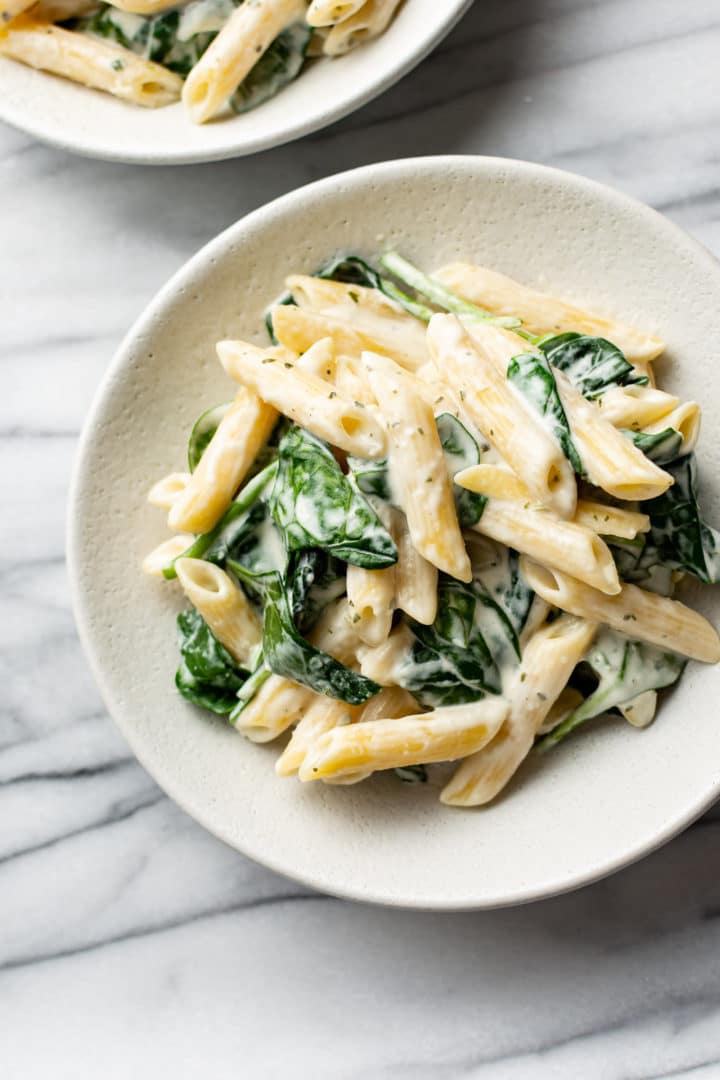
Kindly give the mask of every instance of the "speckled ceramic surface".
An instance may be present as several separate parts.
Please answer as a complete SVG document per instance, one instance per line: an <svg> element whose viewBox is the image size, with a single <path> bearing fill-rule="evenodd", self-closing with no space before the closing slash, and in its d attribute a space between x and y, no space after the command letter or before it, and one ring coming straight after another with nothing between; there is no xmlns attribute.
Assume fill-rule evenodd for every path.
<svg viewBox="0 0 720 1080"><path fill-rule="evenodd" d="M0 119L64 149L108 160L153 164L170 164L207 161L242 156L280 145L331 124L366 103L406 74L446 35L473 0L406 0L385 34L342 58L312 61L294 82L271 100L247 114L219 119L201 126L191 123L181 103L158 109L144 109L0 57Z"/></svg>
<svg viewBox="0 0 720 1080"><path fill-rule="evenodd" d="M720 793L720 730L716 714L718 671L692 663L677 690L665 695L656 724L642 732L620 722L599 725L525 768L498 803L477 812L444 808L434 785L404 785L388 775L349 789L302 784L274 776L275 748L254 746L181 700L174 691L176 588L140 574L141 557L165 536L162 513L144 502L150 483L167 471L184 467L185 436L201 407L231 397L232 389L214 356L214 342L237 334L263 341L262 312L289 272L307 272L339 250L371 252L391 244L426 269L455 258L475 259L536 286L545 286L660 334L669 345L658 375L663 386L704 403L705 425L699 456L705 503L717 519L720 396L713 344L720 297L720 266L703 248L655 212L611 190L570 174L519 162L477 157L444 157L393 162L332 177L284 197L241 220L198 253L167 285L127 336L96 398L82 441L69 511L69 554L79 628L106 702L139 759L171 796L214 834L274 869L331 892L377 902L440 909L487 907L522 902L571 888L609 873L661 844L701 812ZM718 604L708 590L689 599L707 615L718 615Z"/></svg>

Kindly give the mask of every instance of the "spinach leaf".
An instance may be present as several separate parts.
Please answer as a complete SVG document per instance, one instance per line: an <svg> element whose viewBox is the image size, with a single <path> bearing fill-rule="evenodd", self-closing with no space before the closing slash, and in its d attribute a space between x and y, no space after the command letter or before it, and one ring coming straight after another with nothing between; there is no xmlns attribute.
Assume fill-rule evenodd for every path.
<svg viewBox="0 0 720 1080"><path fill-rule="evenodd" d="M436 423L450 477L465 468L479 463L481 455L477 442L464 425L452 414L444 413L436 416ZM364 494L377 496L393 504L387 459L369 460L348 456L347 463L357 485ZM472 527L480 518L487 501L485 497L453 484L456 509L461 527Z"/></svg>
<svg viewBox="0 0 720 1080"><path fill-rule="evenodd" d="M475 566L473 582L464 584L444 575L440 576L438 592L438 614L432 626L428 627L409 621L414 638L412 647L398 674L398 682L416 696L421 703L432 707L469 702L502 691L500 669L519 662L521 654L519 636L528 616L534 595L525 583L519 571L519 557L516 553L498 545L486 545L492 553L481 566Z"/></svg>
<svg viewBox="0 0 720 1080"><path fill-rule="evenodd" d="M371 680L347 668L328 654L316 648L303 638L294 625L286 590L278 574L269 576L266 587L263 638L263 654L266 665L274 672L308 687L316 692L354 704L361 704L380 690L380 686Z"/></svg>
<svg viewBox="0 0 720 1080"><path fill-rule="evenodd" d="M585 397L592 399L601 395L611 387L648 383L647 377L638 374L619 349L606 339L573 332L569 332L539 341L538 345L551 365L563 371Z"/></svg>
<svg viewBox="0 0 720 1080"><path fill-rule="evenodd" d="M321 546L336 558L371 569L384 568L397 562L397 549L391 537L356 485L351 473L345 476L326 443L301 428L293 427L286 434L279 444L278 471L269 502L271 513L282 534L288 551Z"/></svg>
<svg viewBox="0 0 720 1080"><path fill-rule="evenodd" d="M388 464L387 458L372 460L360 458L348 455L346 460L348 467L354 478L356 485L363 494L378 497L388 502L392 502L389 479Z"/></svg>
<svg viewBox="0 0 720 1080"><path fill-rule="evenodd" d="M438 586L438 611L434 624L429 627L416 623L410 623L414 638L410 655L402 665L398 674L398 682L407 689L424 705L435 707L464 703L480 699L487 693L497 694L501 692L500 674L476 620L477 595L473 587L443 576Z"/></svg>
<svg viewBox="0 0 720 1080"><path fill-rule="evenodd" d="M570 427L557 388L554 376L548 360L542 355L535 353L523 353L512 359L507 369L507 378L522 394L540 416L547 417L556 440L576 473L585 475L581 460L572 440Z"/></svg>
<svg viewBox="0 0 720 1080"><path fill-rule="evenodd" d="M233 708L228 717L230 723L234 725L241 713L255 696L262 686L272 673L261 655L255 669L238 692Z"/></svg>
<svg viewBox="0 0 720 1080"><path fill-rule="evenodd" d="M398 767L393 770L398 779L406 783L426 783L428 779L427 770L426 766L422 765Z"/></svg>
<svg viewBox="0 0 720 1080"><path fill-rule="evenodd" d="M666 466L666 471L673 475L674 483L663 495L643 503L641 508L650 516L651 526L647 539L657 548L660 562L672 569L688 572L707 585L720 582L720 533L704 521L698 504L697 487L697 468L694 454L689 454Z"/></svg>
<svg viewBox="0 0 720 1080"><path fill-rule="evenodd" d="M316 548L292 552L290 556L285 576L288 597L293 621L301 633L306 633L315 623L327 606L346 592L346 568L344 564L321 549Z"/></svg>
<svg viewBox="0 0 720 1080"><path fill-rule="evenodd" d="M641 642L633 640L606 628L600 631L584 660L597 678L597 688L566 719L538 742L539 749L546 750L555 746L587 720L620 705L626 704L645 691L663 688L677 681L685 667L686 659Z"/></svg>
<svg viewBox="0 0 720 1080"><path fill-rule="evenodd" d="M230 99L230 106L235 113L244 113L255 108L276 95L283 87L296 78L303 66L312 31L306 22L302 21L291 25L281 32L253 67Z"/></svg>
<svg viewBox="0 0 720 1080"><path fill-rule="evenodd" d="M263 494L277 474L277 462L272 462L259 473L242 488L218 524L208 533L198 536L188 549L177 557L206 558L208 551L213 551L212 561L222 565L227 556L229 544L236 528L240 531L244 529L246 512ZM167 580L177 577L173 562L163 570L163 575Z"/></svg>
<svg viewBox="0 0 720 1080"><path fill-rule="evenodd" d="M229 407L229 402L213 407L203 412L193 426L188 443L187 455L190 472L194 472L202 456L213 437L222 419Z"/></svg>
<svg viewBox="0 0 720 1080"><path fill-rule="evenodd" d="M219 714L229 713L237 703L237 694L247 678L247 673L237 665L230 654L214 636L200 614L194 608L179 614L177 620L179 644L183 662L176 675L176 685L180 693L190 701Z"/></svg>
<svg viewBox="0 0 720 1080"><path fill-rule="evenodd" d="M113 41L138 54L163 65L183 77L188 75L216 35L218 30L232 13L235 6L230 0L212 0L212 12L216 29L191 34L185 39L181 26L182 12L176 8L154 15L144 15L121 12L109 5L100 8L92 14L71 20L68 24L72 29L97 37Z"/></svg>
<svg viewBox="0 0 720 1080"><path fill-rule="evenodd" d="M640 535L633 540L609 538L611 550L620 578L625 582L635 584L664 596L669 596L672 591L672 571L670 567L662 566L657 546L645 535Z"/></svg>
<svg viewBox="0 0 720 1080"><path fill-rule="evenodd" d="M455 313L463 316L467 319L491 322L497 325L516 329L521 326L521 320L515 317L497 316L475 304L459 296L431 277L425 274L395 252L388 252L379 259L383 268L406 287L428 300L438 309Z"/></svg>
<svg viewBox="0 0 720 1080"><path fill-rule="evenodd" d="M377 289L396 302L410 314L424 322L428 322L435 312L426 305L418 301L399 288L391 281L383 276L368 263L357 255L341 255L327 263L313 275L317 277Z"/></svg>
<svg viewBox="0 0 720 1080"><path fill-rule="evenodd" d="M444 413L437 416L436 423L450 477L463 469L479 463L481 454L477 443L465 426L452 414ZM468 528L477 523L482 515L487 501L486 497L453 484L453 490L458 521L461 527Z"/></svg>
<svg viewBox="0 0 720 1080"><path fill-rule="evenodd" d="M623 430L623 434L631 439L635 445L652 461L663 466L672 462L679 456L683 442L682 435L676 430L672 428L667 428L657 433L646 433L638 431Z"/></svg>

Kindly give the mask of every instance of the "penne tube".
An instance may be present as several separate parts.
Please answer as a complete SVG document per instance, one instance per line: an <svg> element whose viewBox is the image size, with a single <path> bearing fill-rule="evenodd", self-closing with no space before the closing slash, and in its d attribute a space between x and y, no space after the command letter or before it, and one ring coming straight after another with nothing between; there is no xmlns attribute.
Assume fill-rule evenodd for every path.
<svg viewBox="0 0 720 1080"><path fill-rule="evenodd" d="M504 699L495 697L461 705L438 709L432 712L396 718L383 718L336 728L319 737L308 750L298 774L301 781L335 778L354 774L360 770L372 772L387 769L456 759L475 752L492 739L508 715L508 706Z"/></svg>
<svg viewBox="0 0 720 1080"><path fill-rule="evenodd" d="M151 551L144 559L142 565L143 572L149 575L163 577L163 571L191 545L194 539L192 534L181 533L173 536L163 542Z"/></svg>
<svg viewBox="0 0 720 1080"><path fill-rule="evenodd" d="M172 504L167 521L171 528L188 530L200 534L210 531L217 523L225 512L260 451L267 441L278 418L277 410L264 402L252 389L241 387L226 412L183 491Z"/></svg>
<svg viewBox="0 0 720 1080"><path fill-rule="evenodd" d="M35 2L35 0L0 0L0 27L4 26L16 17L29 9Z"/></svg>
<svg viewBox="0 0 720 1080"><path fill-rule="evenodd" d="M316 695L317 700L311 703L299 720L284 751L276 761L275 768L277 775L286 776L295 774L302 764L309 748L320 736L336 727L351 723L358 718L364 706L353 706L335 699L321 698Z"/></svg>
<svg viewBox="0 0 720 1080"><path fill-rule="evenodd" d="M487 504L479 521L473 526L474 530L520 552L528 555L545 565L572 573L575 578L609 595L619 593L621 585L611 553L604 541L593 531L580 524L561 520L541 509L526 508L520 503L491 501Z"/></svg>
<svg viewBox="0 0 720 1080"><path fill-rule="evenodd" d="M21 15L10 23L0 37L0 53L31 66L66 78L97 90L103 90L132 103L151 108L167 105L179 98L182 85L180 77L163 66L146 59L120 46Z"/></svg>
<svg viewBox="0 0 720 1080"><path fill-rule="evenodd" d="M286 730L301 719L307 711L328 700L305 687L273 673L265 681L254 696L235 721L235 729L251 741L257 743L269 742L283 734Z"/></svg>
<svg viewBox="0 0 720 1080"><path fill-rule="evenodd" d="M295 302L301 310L308 310L352 326L353 330L380 344L382 353L388 350L401 357L411 357L423 363L428 359L425 338L425 326L377 289L354 285L311 276L293 275L285 280Z"/></svg>
<svg viewBox="0 0 720 1080"><path fill-rule="evenodd" d="M565 720L584 700L582 693L578 690L568 686L561 693L551 707L544 720L540 725L537 732L538 735L545 734L552 730Z"/></svg>
<svg viewBox="0 0 720 1080"><path fill-rule="evenodd" d="M387 424L389 447L389 467L397 499L405 514L412 543L421 556L437 568L462 581L471 581L472 571L457 517L450 478L432 409L415 392L403 376L402 370L385 357L366 352L362 355L371 386Z"/></svg>
<svg viewBox="0 0 720 1080"><path fill-rule="evenodd" d="M106 0L111 6L128 13L144 15L151 15L166 11L175 6L172 0Z"/></svg>
<svg viewBox="0 0 720 1080"><path fill-rule="evenodd" d="M428 626L434 622L437 613L438 597L437 591L438 581L438 570L419 553L412 542L406 516L395 510L392 534L398 550L398 560L395 566L395 606L417 622Z"/></svg>
<svg viewBox="0 0 720 1080"><path fill-rule="evenodd" d="M491 464L478 464L459 471L454 477L454 482L460 486L474 492L503 501L531 501L532 497L530 490L512 471L502 466Z"/></svg>
<svg viewBox="0 0 720 1080"><path fill-rule="evenodd" d="M555 510L562 517L570 517L574 513L576 498L576 484L574 474L559 446L543 426L542 421L513 389L496 365L470 335L455 315L434 315L430 322L427 334L429 347L443 378L458 390L464 407L485 436L532 493L534 499Z"/></svg>
<svg viewBox="0 0 720 1080"><path fill-rule="evenodd" d="M664 493L673 482L672 477L647 458L631 441L605 419L601 409L593 402L586 399L559 370L554 369L556 383L571 429L572 437L590 481L615 498L632 501L650 499Z"/></svg>
<svg viewBox="0 0 720 1080"><path fill-rule="evenodd" d="M185 472L176 472L169 474L153 485L147 497L147 502L168 512L186 489L192 474Z"/></svg>
<svg viewBox="0 0 720 1080"><path fill-rule="evenodd" d="M329 336L318 340L305 351L297 360L298 366L304 370L313 373L322 379L333 380L336 373L336 363L334 343Z"/></svg>
<svg viewBox="0 0 720 1080"><path fill-rule="evenodd" d="M281 775L293 775L301 766L309 747L322 735L336 727L359 721L373 721L382 717L400 717L418 711L419 706L408 692L399 687L389 687L376 694L362 706L350 706L342 702L326 699L311 706L294 729L287 747L276 763L276 774ZM349 778L349 782L357 782L367 777L370 773L360 772Z"/></svg>
<svg viewBox="0 0 720 1080"><path fill-rule="evenodd" d="M84 15L94 11L98 8L98 0L42 0L33 4L30 15L39 21L52 23L59 22ZM2 21L2 9L0 5L0 21Z"/></svg>
<svg viewBox="0 0 720 1080"><path fill-rule="evenodd" d="M323 50L325 55L332 56L343 55L359 45L376 37L385 31L402 0L366 0L362 7L333 26L326 37Z"/></svg>
<svg viewBox="0 0 720 1080"><path fill-rule="evenodd" d="M189 73L182 90L182 99L192 121L199 124L211 119L224 105L280 33L292 23L304 20L307 5L302 0L254 0L239 5Z"/></svg>
<svg viewBox="0 0 720 1080"><path fill-rule="evenodd" d="M309 635L309 640L318 648L327 652L340 662L348 666L356 667L358 657L358 650L363 644L352 621L350 609L346 598L342 597L326 607Z"/></svg>
<svg viewBox="0 0 720 1080"><path fill-rule="evenodd" d="M366 405L378 405L368 381L367 373L360 359L354 357L342 356L338 358L335 374L334 384L339 394L347 400L358 401Z"/></svg>
<svg viewBox="0 0 720 1080"><path fill-rule="evenodd" d="M550 604L574 615L608 625L613 629L634 639L648 642L662 649L703 662L714 663L720 660L720 639L711 624L702 616L679 602L629 584L623 584L620 592L613 596L608 596L558 571L522 558L521 570L529 586Z"/></svg>
<svg viewBox="0 0 720 1080"><path fill-rule="evenodd" d="M363 6L366 0L312 0L308 9L306 18L309 25L315 27L323 27L330 26L343 20L354 14Z"/></svg>
<svg viewBox="0 0 720 1080"><path fill-rule="evenodd" d="M633 430L641 430L668 414L679 405L679 398L656 388L642 385L632 385L625 387L613 387L595 400L604 419L615 427Z"/></svg>
<svg viewBox="0 0 720 1080"><path fill-rule="evenodd" d="M684 402L643 429L645 433L652 434L660 432L668 428L676 430L682 438L679 454L688 454L694 450L699 437L701 424L701 413L700 406L694 402Z"/></svg>
<svg viewBox="0 0 720 1080"><path fill-rule="evenodd" d="M200 559L179 558L175 563L178 578L189 600L201 615L216 638L242 667L252 669L262 640L262 625L254 609L243 592L219 566Z"/></svg>
<svg viewBox="0 0 720 1080"><path fill-rule="evenodd" d="M489 744L462 762L439 797L445 805L472 806L487 804L503 789L532 748L534 740L545 718L563 690L575 667L585 655L597 630L596 624L568 615L563 615L534 634L523 651L520 668L508 693L509 713L501 728Z"/></svg>
<svg viewBox="0 0 720 1080"><path fill-rule="evenodd" d="M645 728L651 724L655 716L658 695L656 690L647 690L628 702L618 705L618 709L623 716L634 728Z"/></svg>
<svg viewBox="0 0 720 1080"><path fill-rule="evenodd" d="M477 265L457 262L441 268L433 276L445 286L496 315L518 316L523 322L523 329L537 336L573 331L594 336L601 336L613 342L631 362L647 363L657 357L665 349L662 341L633 327L618 321L593 314L565 301L523 285L502 274Z"/></svg>
<svg viewBox="0 0 720 1080"><path fill-rule="evenodd" d="M422 340L415 335L398 334L396 326L391 319L373 318L364 324L356 318L341 318L305 307L290 305L275 305L270 311L275 335L280 344L301 353L320 337L331 336L338 354L359 358L364 350L378 351L392 358L404 368L415 370L427 362L428 356L421 327L420 332Z"/></svg>
<svg viewBox="0 0 720 1080"><path fill-rule="evenodd" d="M600 535L617 537L625 539L635 539L637 535L648 532L650 528L650 519L648 515L611 506L590 500L579 499L574 520L576 524L581 525Z"/></svg>
<svg viewBox="0 0 720 1080"><path fill-rule="evenodd" d="M357 652L361 673L382 686L390 686L398 682L398 673L411 650L414 642L414 637L408 626L400 623L392 632L386 641L382 645L375 647L359 647Z"/></svg>
<svg viewBox="0 0 720 1080"><path fill-rule="evenodd" d="M261 399L321 438L353 455L375 459L383 456L386 442L383 427L370 407L341 398L332 385L312 372L303 370L301 365L282 358L277 349L268 349L261 355L256 348L241 341L222 341L217 344L218 355L224 368L231 377L253 390Z"/></svg>
<svg viewBox="0 0 720 1080"><path fill-rule="evenodd" d="M389 566L382 570L367 570L363 567L349 563L347 579L348 597L348 617L355 632L365 645L382 645L392 629L395 606L396 579L395 566ZM379 500L372 500L372 507L387 530L393 535L393 521L395 513L388 504Z"/></svg>

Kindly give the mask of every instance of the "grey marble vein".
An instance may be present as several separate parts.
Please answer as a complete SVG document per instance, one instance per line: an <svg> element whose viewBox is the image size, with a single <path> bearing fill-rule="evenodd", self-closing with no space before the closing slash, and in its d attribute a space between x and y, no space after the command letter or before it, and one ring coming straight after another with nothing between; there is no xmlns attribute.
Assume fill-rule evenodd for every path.
<svg viewBox="0 0 720 1080"><path fill-rule="evenodd" d="M241 161L198 167L146 169L87 161L42 146L21 132L0 128L0 185L3 192L0 252L0 501L0 973L0 1076L12 1080L150 1077L345 1080L686 1080L720 1078L720 806L659 853L606 881L564 897L510 912L445 916L372 909L320 896L244 859L208 835L164 796L135 760L104 710L75 636L64 569L64 507L77 438L96 386L126 329L171 273L217 232L268 199L338 169L405 155L470 152L534 159L604 180L657 207L720 255L720 7L712 0L478 0L459 26L420 67L366 108L302 142Z"/></svg>

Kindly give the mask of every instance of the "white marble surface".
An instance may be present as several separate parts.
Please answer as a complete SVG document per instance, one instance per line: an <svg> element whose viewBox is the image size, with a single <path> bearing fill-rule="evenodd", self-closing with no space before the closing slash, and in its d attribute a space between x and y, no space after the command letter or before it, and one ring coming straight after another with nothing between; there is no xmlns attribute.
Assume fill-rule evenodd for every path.
<svg viewBox="0 0 720 1080"><path fill-rule="evenodd" d="M223 847L167 800L131 756L99 700L75 636L63 564L64 502L79 429L92 394L122 334L164 280L206 239L268 198L341 168L390 157L439 152L481 152L535 159L607 181L663 210L720 255L720 10L716 0L479 0L456 31L420 68L375 103L324 133L251 160L188 168L149 170L83 161L43 147L16 131L0 129L0 347L4 376L0 407L2 722L0 729L0 1075L8 1080L171 1077L455 1080L707 1078L720 1076L720 878L716 870L720 817L717 811L643 863L579 893L517 910L443 917L373 909L313 895Z"/></svg>

